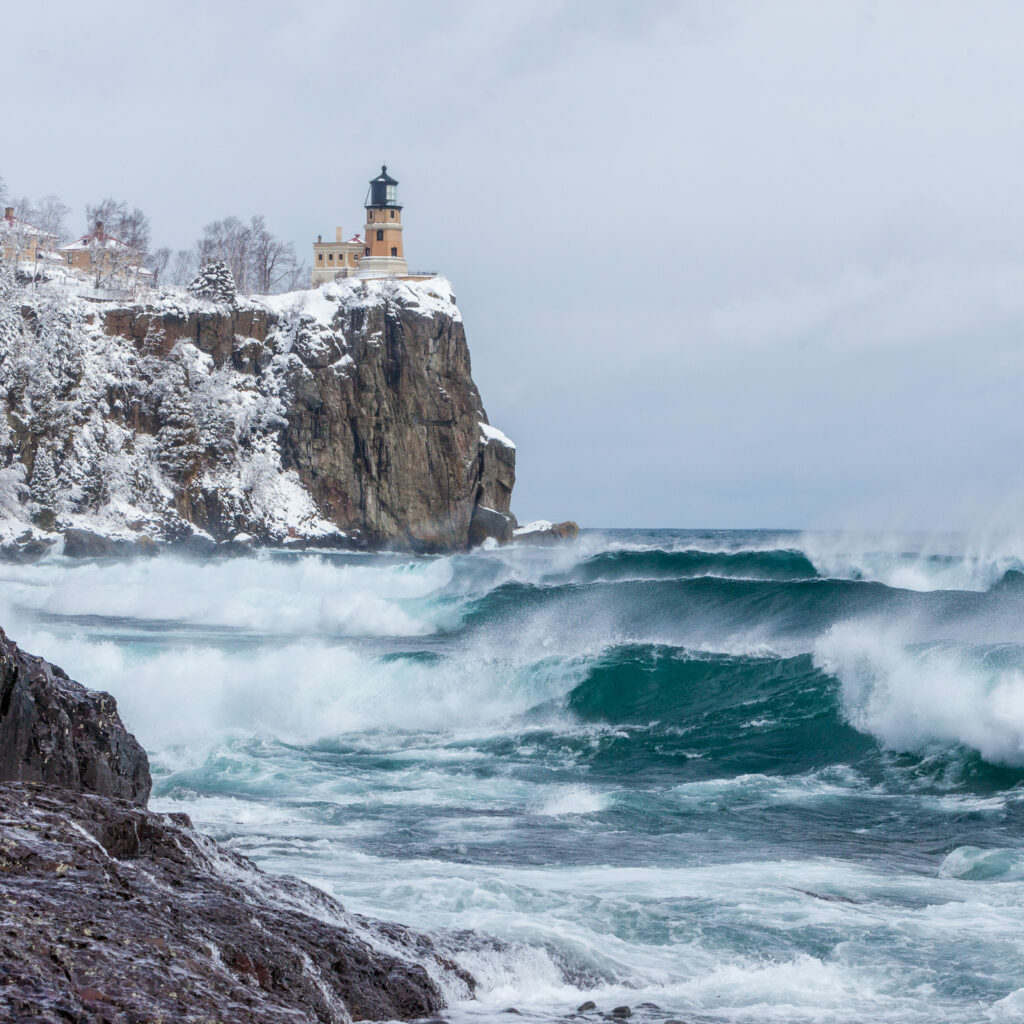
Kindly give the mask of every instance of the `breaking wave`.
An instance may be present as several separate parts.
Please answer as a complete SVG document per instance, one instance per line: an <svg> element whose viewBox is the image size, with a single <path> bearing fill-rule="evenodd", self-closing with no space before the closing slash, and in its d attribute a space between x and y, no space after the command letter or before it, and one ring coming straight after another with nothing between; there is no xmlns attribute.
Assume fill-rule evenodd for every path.
<svg viewBox="0 0 1024 1024"><path fill-rule="evenodd" d="M311 877L357 911L393 917L444 935L465 928L498 935L510 945L475 947L465 963L481 981L480 1001L453 1009L453 1020L483 1019L509 1005L550 1022L583 1000L659 1004L664 1013L716 1021L848 1020L850 1006L878 1021L920 1021L918 993L927 991L928 1020L965 1022L1005 1014L1023 986L1002 951L1020 935L1024 820L1024 576L1013 546L796 534L632 531L584 534L575 545L509 548L432 558L381 555L268 553L232 560L65 561L0 567L0 621L21 644L44 653L89 685L109 689L154 759L158 807L188 811L205 828L267 867Z"/></svg>

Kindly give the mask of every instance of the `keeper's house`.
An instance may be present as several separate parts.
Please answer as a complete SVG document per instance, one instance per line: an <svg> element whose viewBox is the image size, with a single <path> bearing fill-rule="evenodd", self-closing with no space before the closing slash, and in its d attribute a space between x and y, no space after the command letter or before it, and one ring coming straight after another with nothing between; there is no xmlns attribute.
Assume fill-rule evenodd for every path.
<svg viewBox="0 0 1024 1024"><path fill-rule="evenodd" d="M38 228L16 217L14 207L6 206L0 224L0 245L5 259L15 261L36 262L40 259L49 257L57 241L55 237L48 235Z"/></svg>
<svg viewBox="0 0 1024 1024"><path fill-rule="evenodd" d="M94 231L79 238L59 249L67 265L96 278L98 284L100 280L110 280L122 284L133 280L139 283L149 284L153 276L152 272L143 265L145 254L106 233L103 222L96 221Z"/></svg>
<svg viewBox="0 0 1024 1024"><path fill-rule="evenodd" d="M408 266L404 257L402 235L402 207L397 198L398 181L389 176L385 164L379 175L370 181L365 207L366 215L363 240L357 234L346 241L341 227L336 228L335 242L324 242L321 235L313 245L312 286L316 286L344 277L408 277ZM423 274L416 277L426 277L431 275Z"/></svg>

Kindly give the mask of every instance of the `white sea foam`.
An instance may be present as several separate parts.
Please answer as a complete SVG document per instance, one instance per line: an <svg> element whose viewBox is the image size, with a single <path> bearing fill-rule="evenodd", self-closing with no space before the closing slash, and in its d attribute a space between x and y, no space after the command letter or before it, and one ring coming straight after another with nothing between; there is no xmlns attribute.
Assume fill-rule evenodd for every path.
<svg viewBox="0 0 1024 1024"><path fill-rule="evenodd" d="M919 591L948 590L986 591L1008 571L1024 569L1024 536L1014 531L991 531L968 536L953 534L874 533L838 533L806 532L799 537L799 546L821 575L836 578L869 580L883 583L891 587Z"/></svg>
<svg viewBox="0 0 1024 1024"><path fill-rule="evenodd" d="M329 558L279 559L264 557L198 562L169 557L109 563L51 560L36 566L4 566L1 571L3 592L0 602L17 615L19 608L63 615L89 615L231 628L275 634L286 633L367 636L414 636L432 633L451 619L444 606L413 603L443 592L451 580L451 564L445 559L343 565Z"/></svg>
<svg viewBox="0 0 1024 1024"><path fill-rule="evenodd" d="M569 785L563 787L559 787L557 791L546 798L537 813L543 816L589 815L604 810L611 801L611 794L580 785Z"/></svg>
<svg viewBox="0 0 1024 1024"><path fill-rule="evenodd" d="M843 711L849 722L860 731L873 735L888 748L898 751L922 751L936 745L961 744L979 752L987 761L1024 764L1024 670L985 661L976 649L946 644L911 646L897 632L874 623L848 623L835 626L816 644L815 664L840 680Z"/></svg>

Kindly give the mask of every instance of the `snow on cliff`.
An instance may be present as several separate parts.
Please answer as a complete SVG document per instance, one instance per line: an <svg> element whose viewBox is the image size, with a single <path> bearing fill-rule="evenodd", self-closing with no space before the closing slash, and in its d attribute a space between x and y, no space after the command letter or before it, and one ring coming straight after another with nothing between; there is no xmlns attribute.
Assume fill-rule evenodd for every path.
<svg viewBox="0 0 1024 1024"><path fill-rule="evenodd" d="M492 441L515 448L501 432L487 424L470 372L460 317L449 282L442 278L413 281L346 279L314 290L240 300L231 306L177 293L160 294L131 307L101 305L54 293L25 291L0 264L0 547L30 535L77 526L110 537L172 540L197 534L225 538L244 531L265 540L345 538L347 529L366 530L368 537L438 547L462 544L476 495L494 473L509 474L502 493L510 493L515 461L499 471L475 454ZM395 377L395 359L405 360L404 377Z"/></svg>

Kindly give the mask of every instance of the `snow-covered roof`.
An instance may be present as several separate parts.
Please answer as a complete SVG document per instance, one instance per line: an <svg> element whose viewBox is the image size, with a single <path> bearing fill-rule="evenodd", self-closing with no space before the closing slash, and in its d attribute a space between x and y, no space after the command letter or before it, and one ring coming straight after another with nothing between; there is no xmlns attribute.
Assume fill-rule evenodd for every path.
<svg viewBox="0 0 1024 1024"><path fill-rule="evenodd" d="M40 236L44 233L36 227L16 217L4 217L0 219L0 233L6 234L11 233L22 235Z"/></svg>
<svg viewBox="0 0 1024 1024"><path fill-rule="evenodd" d="M132 247L109 235L98 236L94 234L87 234L66 245L61 247L61 252L78 251L90 249L97 244L106 249L115 249L119 248L128 249Z"/></svg>

